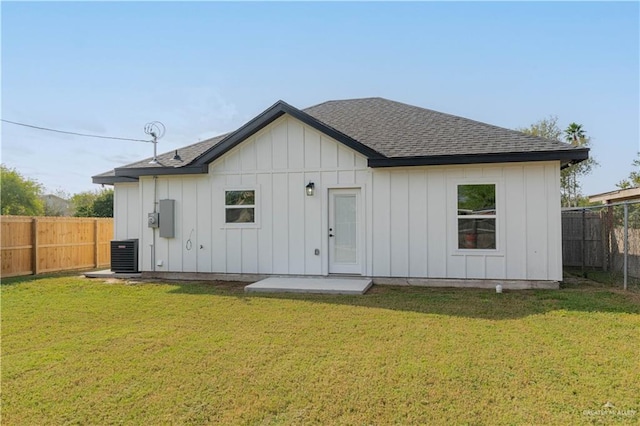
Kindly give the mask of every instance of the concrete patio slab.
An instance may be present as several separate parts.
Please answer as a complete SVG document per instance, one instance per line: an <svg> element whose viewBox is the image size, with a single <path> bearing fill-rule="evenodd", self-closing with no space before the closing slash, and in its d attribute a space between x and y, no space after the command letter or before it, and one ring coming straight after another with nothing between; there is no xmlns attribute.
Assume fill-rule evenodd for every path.
<svg viewBox="0 0 640 426"><path fill-rule="evenodd" d="M117 273L108 269L106 270L95 271L84 273L85 277L90 278L100 278L107 279L109 278L126 279L140 278L142 273Z"/></svg>
<svg viewBox="0 0 640 426"><path fill-rule="evenodd" d="M304 293L341 294L362 295L372 286L372 280L368 278L321 278L299 277L271 277L245 286L245 292L281 292Z"/></svg>

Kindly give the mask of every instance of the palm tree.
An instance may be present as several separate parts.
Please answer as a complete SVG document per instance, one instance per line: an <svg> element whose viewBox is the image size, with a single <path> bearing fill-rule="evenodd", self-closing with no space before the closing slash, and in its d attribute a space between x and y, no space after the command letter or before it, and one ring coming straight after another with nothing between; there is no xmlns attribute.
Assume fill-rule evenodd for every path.
<svg viewBox="0 0 640 426"><path fill-rule="evenodd" d="M570 143L575 146L581 146L585 138L586 132L583 130L582 125L573 122L569 124L569 125L565 131L564 130L566 140Z"/></svg>
<svg viewBox="0 0 640 426"><path fill-rule="evenodd" d="M583 129L581 124L578 124L572 121L564 132L566 141L570 143L574 146L580 146L584 145L585 141L586 133ZM573 197L574 205L577 206L577 178L578 170L569 171L570 188L572 189L573 194L569 193L569 205L571 204L571 200Z"/></svg>

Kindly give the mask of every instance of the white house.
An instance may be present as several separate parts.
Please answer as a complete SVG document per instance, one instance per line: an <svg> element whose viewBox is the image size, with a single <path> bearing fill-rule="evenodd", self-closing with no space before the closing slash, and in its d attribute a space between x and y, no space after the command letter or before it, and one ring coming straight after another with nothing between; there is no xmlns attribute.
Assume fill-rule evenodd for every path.
<svg viewBox="0 0 640 426"><path fill-rule="evenodd" d="M379 98L330 101L300 111L281 100L236 131L158 156L158 164L149 164L150 158L93 177L94 183L115 185L115 240L139 239L139 269L148 275L252 280L267 275L298 275L321 276L344 274L372 277L375 283L405 283L423 285L490 285L498 280L506 288L555 287L562 278L560 195L560 168L588 158L588 150L455 116ZM165 225L164 233L148 224L149 214L160 211L160 200L168 200L158 220Z"/></svg>

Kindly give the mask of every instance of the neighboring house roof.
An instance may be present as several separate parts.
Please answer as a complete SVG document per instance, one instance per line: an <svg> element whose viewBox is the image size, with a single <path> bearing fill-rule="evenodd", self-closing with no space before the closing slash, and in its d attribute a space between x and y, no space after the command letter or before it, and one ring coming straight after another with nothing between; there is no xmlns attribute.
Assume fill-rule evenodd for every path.
<svg viewBox="0 0 640 426"><path fill-rule="evenodd" d="M618 202L628 201L635 200L640 200L640 187L634 187L632 188L615 190L609 192L591 195L589 197L589 202L600 202L604 204L608 204Z"/></svg>
<svg viewBox="0 0 640 426"><path fill-rule="evenodd" d="M464 118L380 98L359 99L330 101L302 110L293 107L283 101L279 101L236 131L197 143L178 150L181 161L173 160L174 151L159 155L157 164L149 164L150 158L93 177L93 183L108 183L134 181L140 176L151 175L206 173L210 163L284 114L288 114L324 133L367 157L369 167L381 167L421 165L560 160L563 165L582 161L588 158L589 149L537 137Z"/></svg>
<svg viewBox="0 0 640 426"><path fill-rule="evenodd" d="M48 210L48 214L52 213L56 215L65 216L69 216L71 213L71 203L70 201L60 197L53 194L47 194L42 196L42 198Z"/></svg>

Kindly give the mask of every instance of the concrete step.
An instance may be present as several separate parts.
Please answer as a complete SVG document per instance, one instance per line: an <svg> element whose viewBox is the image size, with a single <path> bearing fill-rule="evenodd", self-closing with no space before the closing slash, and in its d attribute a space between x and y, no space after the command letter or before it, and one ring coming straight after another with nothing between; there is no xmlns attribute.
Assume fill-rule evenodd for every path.
<svg viewBox="0 0 640 426"><path fill-rule="evenodd" d="M245 292L271 292L313 293L330 294L343 294L362 295L372 286L372 280L368 278L326 278L320 277L316 278L306 277L271 277L246 286L245 287Z"/></svg>

